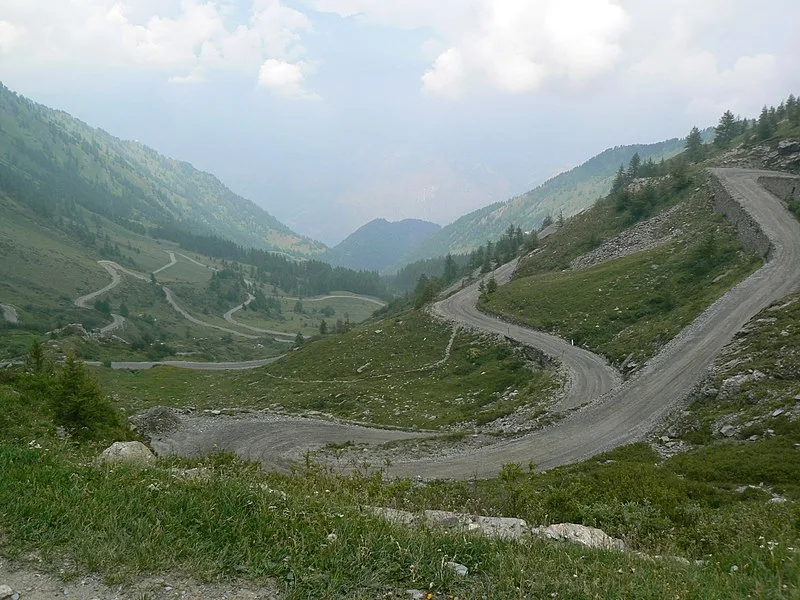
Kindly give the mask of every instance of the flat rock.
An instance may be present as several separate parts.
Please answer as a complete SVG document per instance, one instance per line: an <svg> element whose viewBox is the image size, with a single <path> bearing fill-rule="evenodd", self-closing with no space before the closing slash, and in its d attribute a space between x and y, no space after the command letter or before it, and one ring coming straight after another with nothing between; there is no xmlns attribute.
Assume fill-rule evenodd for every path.
<svg viewBox="0 0 800 600"><path fill-rule="evenodd" d="M556 524L545 527L535 527L530 530L533 535L544 539L565 541L582 545L588 548L599 549L610 549L624 551L626 546L623 541L617 538L613 538L600 529L577 524L563 523L561 524Z"/></svg>
<svg viewBox="0 0 800 600"><path fill-rule="evenodd" d="M410 527L421 524L431 527L438 527L455 530L461 532L471 532L493 538L512 540L520 539L529 535L529 527L524 520L515 518L491 517L434 510L427 510L418 514L407 511L380 507L368 507L370 512L385 519L390 522Z"/></svg>
<svg viewBox="0 0 800 600"><path fill-rule="evenodd" d="M155 462L156 458L147 446L136 440L131 442L116 442L104 450L98 457L97 462L102 463L110 464L123 463L145 465Z"/></svg>
<svg viewBox="0 0 800 600"><path fill-rule="evenodd" d="M14 590L9 586L5 584L0 585L0 600L6 600L10 598L14 595Z"/></svg>

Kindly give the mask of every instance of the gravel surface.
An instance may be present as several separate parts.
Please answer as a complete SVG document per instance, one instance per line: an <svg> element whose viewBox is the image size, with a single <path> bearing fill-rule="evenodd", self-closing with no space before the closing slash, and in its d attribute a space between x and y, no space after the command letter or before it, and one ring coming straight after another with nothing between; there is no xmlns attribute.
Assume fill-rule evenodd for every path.
<svg viewBox="0 0 800 600"><path fill-rule="evenodd" d="M66 580L39 569L35 565L14 563L0 557L0 586L9 586L15 600L51 600L55 598L68 598L72 600L200 600L277 600L279 596L274 585L270 584L260 587L248 582L200 583L193 579L177 574L134 576L127 584L110 586L95 577L89 576Z"/></svg>
<svg viewBox="0 0 800 600"><path fill-rule="evenodd" d="M573 411L551 427L517 438L477 448L467 443L463 453L454 448L454 454L395 463L385 469L388 475L462 479L495 476L505 463L536 464L540 470L578 461L616 447L644 439L659 423L680 406L694 386L702 379L715 356L747 321L772 302L800 288L800 224L775 197L764 190L756 181L764 172L738 169L713 170L736 201L752 216L772 242L773 250L768 263L708 308L629 381L621 383L618 374L599 357L558 338L504 322L475 310L476 284L435 305L433 312L438 316L491 333L504 335L538 348L561 361L570 382L557 409ZM375 444L413 435L305 419L276 417L249 422L224 419L207 426L204 421L188 422L176 432L160 440L160 451L188 455L204 454L218 447L233 450L243 457L260 461L267 468L284 468L307 449L349 441ZM500 268L496 274L498 281L508 280L515 267L513 263Z"/></svg>

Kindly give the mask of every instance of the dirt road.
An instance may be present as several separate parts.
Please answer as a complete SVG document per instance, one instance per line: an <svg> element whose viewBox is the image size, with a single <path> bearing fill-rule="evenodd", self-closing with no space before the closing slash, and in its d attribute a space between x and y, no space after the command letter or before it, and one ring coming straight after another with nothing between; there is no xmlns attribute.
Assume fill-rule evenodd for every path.
<svg viewBox="0 0 800 600"><path fill-rule="evenodd" d="M602 359L555 337L508 324L475 311L476 288L471 287L437 304L434 310L439 316L493 333L499 333L537 347L563 361L572 378L561 408L582 407L547 429L512 440L441 459L433 458L394 464L387 468L388 475L432 478L492 477L507 463L535 464L540 470L578 461L621 445L644 439L657 423L682 404L693 387L702 379L714 357L755 314L776 300L800 288L800 225L779 200L758 185L759 171L728 169L713 171L736 201L753 217L774 245L767 264L717 301L661 351L638 375L621 385L616 374ZM301 456L304 450L331 442L358 441L349 427L333 428L326 422L277 418L278 426L223 420L210 429L186 427L161 442L160 451L194 455L211 451L216 446L229 449L268 466L282 467ZM381 430L358 430L375 442L384 440ZM509 277L515 265L508 265L497 272L499 281ZM391 432L401 437L412 437L410 433Z"/></svg>
<svg viewBox="0 0 800 600"><path fill-rule="evenodd" d="M752 317L768 305L800 288L800 224L779 200L758 185L757 179L764 172L736 169L719 169L713 171L733 197L755 219L772 243L773 249L767 264L717 301L671 342L635 377L615 390L549 428L518 439L478 450L471 454L438 461L430 460L394 465L388 470L391 475L456 478L485 477L495 475L503 464L513 462L525 464L532 462L543 470L578 461L615 447L643 439L655 425L681 404L695 385L700 382L715 356Z"/></svg>
<svg viewBox="0 0 800 600"><path fill-rule="evenodd" d="M621 380L619 374L601 357L571 344L563 339L527 328L507 323L497 318L482 313L476 308L479 292L477 282L433 306L432 312L439 317L482 331L504 335L525 345L537 348L560 361L569 375L566 389L561 401L553 408L557 411L575 408L589 402L619 385ZM515 261L497 269L493 275L500 285L509 281L517 265Z"/></svg>

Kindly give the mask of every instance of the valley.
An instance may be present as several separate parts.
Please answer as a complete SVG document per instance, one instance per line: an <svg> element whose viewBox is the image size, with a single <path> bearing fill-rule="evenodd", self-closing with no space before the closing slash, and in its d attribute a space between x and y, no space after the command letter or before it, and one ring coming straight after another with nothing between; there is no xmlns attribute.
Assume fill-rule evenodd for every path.
<svg viewBox="0 0 800 600"><path fill-rule="evenodd" d="M792 598L800 588L797 554L799 376L800 223L796 216L800 178L800 106L792 99L754 125L725 113L717 128L660 144L616 147L500 207L493 205L445 228L421 221L372 221L326 255L343 267L318 260L324 247L287 229L205 174L2 92L0 129L16 141L0 143L0 371L0 577L29 588L21 600L41 600L60 576L65 596L164 600L186 594L276 598L737 597ZM425 255L426 247L465 253Z"/></svg>

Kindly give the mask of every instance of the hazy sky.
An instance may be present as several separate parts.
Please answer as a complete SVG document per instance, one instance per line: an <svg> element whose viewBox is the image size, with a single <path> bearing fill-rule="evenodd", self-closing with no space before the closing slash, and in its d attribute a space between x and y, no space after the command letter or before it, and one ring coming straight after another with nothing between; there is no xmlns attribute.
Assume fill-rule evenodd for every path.
<svg viewBox="0 0 800 600"><path fill-rule="evenodd" d="M793 0L266 0L0 0L0 81L37 101L69 112L120 137L139 140L168 155L188 161L219 176L229 187L257 202L299 232L332 244L372 218L425 218L444 224L475 208L525 191L550 175L579 163L609 146L683 136L692 125L712 125L726 108L754 117L763 105L800 91L800 2Z"/></svg>

